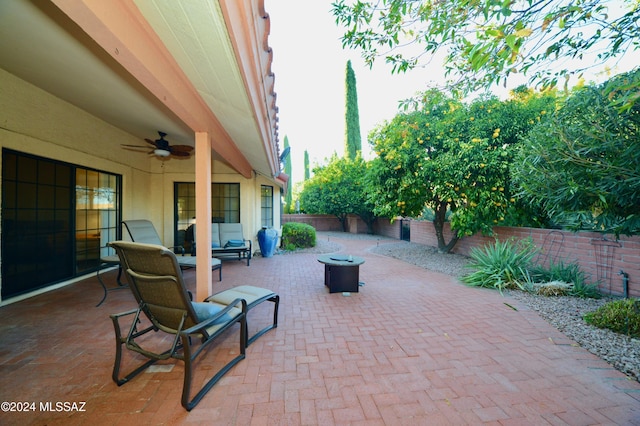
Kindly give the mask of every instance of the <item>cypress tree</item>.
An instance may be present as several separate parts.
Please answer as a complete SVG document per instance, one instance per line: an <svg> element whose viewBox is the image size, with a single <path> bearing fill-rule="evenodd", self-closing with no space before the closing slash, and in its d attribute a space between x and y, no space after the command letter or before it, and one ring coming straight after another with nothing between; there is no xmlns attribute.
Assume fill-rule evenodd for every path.
<svg viewBox="0 0 640 426"><path fill-rule="evenodd" d="M355 74L352 68L350 59L346 67L346 111L345 116L346 120L345 133L345 157L354 160L358 152L362 150L357 96L356 81Z"/></svg>
<svg viewBox="0 0 640 426"><path fill-rule="evenodd" d="M305 150L304 153L304 179L305 181L309 179L310 178L309 161L309 155L307 150Z"/></svg>
<svg viewBox="0 0 640 426"><path fill-rule="evenodd" d="M284 173L289 176L289 181L286 192L285 197L285 211L289 212L293 209L292 200L292 173L291 154L285 159L284 166ZM289 143L288 138L285 134L284 141L284 148L285 150L290 146Z"/></svg>

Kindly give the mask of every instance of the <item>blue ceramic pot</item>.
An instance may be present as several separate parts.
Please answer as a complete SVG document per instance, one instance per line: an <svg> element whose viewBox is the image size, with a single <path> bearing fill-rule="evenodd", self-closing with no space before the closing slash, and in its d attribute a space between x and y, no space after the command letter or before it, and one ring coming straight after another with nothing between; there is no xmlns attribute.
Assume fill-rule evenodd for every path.
<svg viewBox="0 0 640 426"><path fill-rule="evenodd" d="M268 258L273 256L276 247L278 236L277 231L272 228L263 228L257 232L258 241L262 257Z"/></svg>

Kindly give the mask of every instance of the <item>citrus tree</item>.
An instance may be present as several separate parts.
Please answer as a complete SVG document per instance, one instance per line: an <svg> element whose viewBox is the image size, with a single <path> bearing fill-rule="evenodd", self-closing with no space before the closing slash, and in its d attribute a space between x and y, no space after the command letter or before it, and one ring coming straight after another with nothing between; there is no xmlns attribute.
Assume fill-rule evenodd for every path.
<svg viewBox="0 0 640 426"><path fill-rule="evenodd" d="M430 90L423 94L420 108L413 111L399 114L392 120L372 132L369 137L377 156L371 163L369 177L371 201L375 203L375 213L380 216L393 217L419 217L426 208L433 211L433 222L440 252L450 252L460 237L480 232L491 234L493 226L505 223L505 218L515 207L516 200L512 193L509 169L515 146L529 129L544 119L548 110L554 108L555 95L536 95L525 89L520 89L510 101L503 102L493 97L484 98L467 105L436 90ZM451 223L452 235L449 241L445 241L444 224L448 216Z"/></svg>
<svg viewBox="0 0 640 426"><path fill-rule="evenodd" d="M637 104L627 110L612 107L611 99L627 97L629 91L640 85L640 70L618 76L599 86L586 86L574 92L562 107L550 119L533 130L520 147L513 171L514 178L521 189L521 193L533 204L542 206L553 219L572 229L588 229L619 234L633 235L640 233L640 108Z"/></svg>
<svg viewBox="0 0 640 426"><path fill-rule="evenodd" d="M360 50L365 61L371 66L379 57L391 64L394 72L401 72L415 67L430 64L436 54L442 52L444 57L443 65L450 82L467 93L504 82L514 74L528 75L531 82L537 82L546 87L556 86L572 75L579 76L589 68L626 54L631 55L640 47L640 8L637 0L518 0L428 0L418 1L396 0L337 0L331 5L337 24L344 28L343 46ZM628 107L636 101L640 95L635 90L619 100L623 106Z"/></svg>
<svg viewBox="0 0 640 426"><path fill-rule="evenodd" d="M373 205L368 196L366 181L367 164L362 158L358 153L354 159L344 158L338 158L335 154L326 165L315 168L313 177L305 181L304 188L300 196L301 207L306 213L315 214L327 214L336 216L342 225L343 231L347 232L347 217L351 214L358 215L367 225L369 233L373 233L373 225L376 217L373 211Z"/></svg>

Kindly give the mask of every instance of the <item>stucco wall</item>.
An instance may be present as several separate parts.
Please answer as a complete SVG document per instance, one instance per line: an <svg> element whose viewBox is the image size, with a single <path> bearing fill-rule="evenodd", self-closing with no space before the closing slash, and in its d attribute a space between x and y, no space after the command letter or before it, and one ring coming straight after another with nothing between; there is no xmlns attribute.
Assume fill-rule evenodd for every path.
<svg viewBox="0 0 640 426"><path fill-rule="evenodd" d="M143 152L139 153L122 149L121 144L145 146L145 142L40 89L0 68L0 147L117 174L122 175L122 209L123 219L148 219L152 221L165 245L173 246L174 182L194 182L195 163L193 159L170 159L162 161ZM214 160L212 167L212 182L241 183L241 220L247 237L256 240L257 231L261 228L260 191L261 184L274 186L274 228L280 229L280 188L263 176L246 179L224 164Z"/></svg>
<svg viewBox="0 0 640 426"><path fill-rule="evenodd" d="M2 122L0 129L0 148L9 148L18 151L123 175L123 216L128 217L135 211L153 209L153 204L141 196L133 197L131 188L145 187L147 194L150 182L149 159L143 155L139 160L131 155L122 156L119 144L136 144L140 141L108 124L38 88L0 69L0 115ZM118 154L122 157L119 161L115 161Z"/></svg>
<svg viewBox="0 0 640 426"><path fill-rule="evenodd" d="M146 154L121 149L120 144L145 145L143 141L36 87L0 69L0 116L2 120L0 127L0 146L31 154L123 175L123 219L134 219L147 218L153 222L166 245L173 245L173 182L194 182L194 159L170 159L162 161ZM241 222L246 226L246 238L254 238L261 226L260 207L260 188L261 184L274 186L274 227L280 229L280 189L271 181L261 176L246 180L225 164L214 160L212 167L212 182L241 183Z"/></svg>

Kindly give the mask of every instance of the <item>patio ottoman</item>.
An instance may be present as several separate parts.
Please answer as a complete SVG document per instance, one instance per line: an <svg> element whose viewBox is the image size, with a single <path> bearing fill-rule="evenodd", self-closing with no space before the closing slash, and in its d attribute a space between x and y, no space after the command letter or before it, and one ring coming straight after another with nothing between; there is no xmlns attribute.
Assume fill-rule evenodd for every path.
<svg viewBox="0 0 640 426"><path fill-rule="evenodd" d="M265 301L269 301L274 303L274 308L273 323L257 332L250 338L247 335L247 347L259 337L268 331L277 327L277 320L279 304L279 295L267 289L253 286L243 285L245 286L239 286L220 292L208 297L205 302L210 301L226 305L238 298L245 300L247 305L247 313L254 307Z"/></svg>

